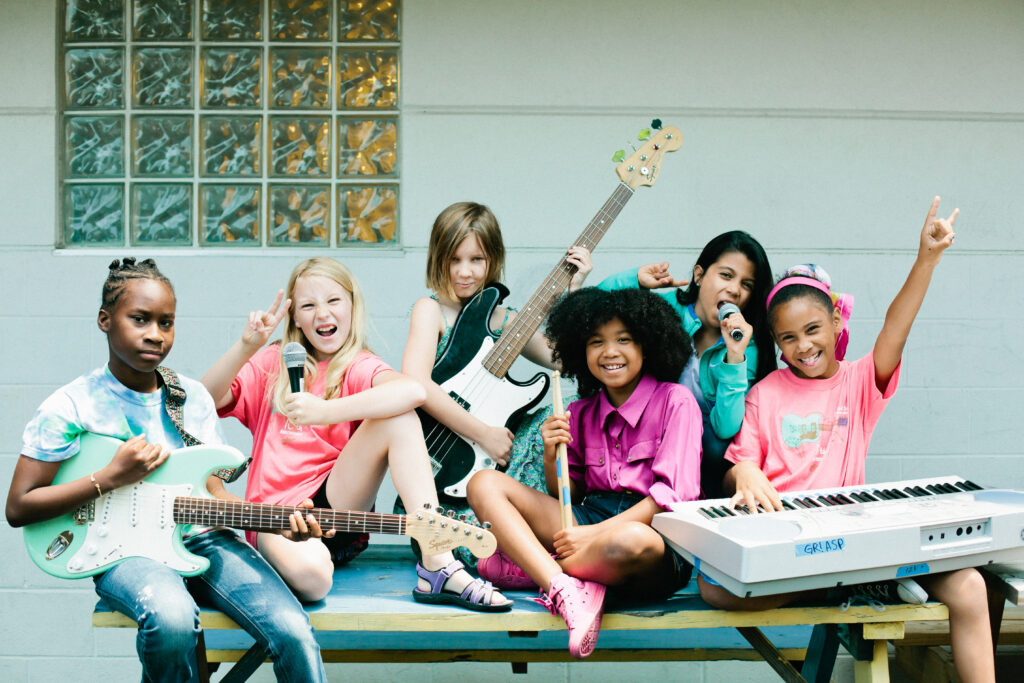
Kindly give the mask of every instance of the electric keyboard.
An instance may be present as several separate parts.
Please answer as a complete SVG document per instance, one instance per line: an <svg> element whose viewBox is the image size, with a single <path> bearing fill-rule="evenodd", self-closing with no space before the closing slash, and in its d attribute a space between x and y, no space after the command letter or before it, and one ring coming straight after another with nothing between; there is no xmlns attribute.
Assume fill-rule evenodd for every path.
<svg viewBox="0 0 1024 683"><path fill-rule="evenodd" d="M707 576L738 596L749 597L915 576L1001 562L1024 561L1024 491L984 488L962 477L945 477L782 494L783 511L753 514L744 507L729 508L729 499L694 501L672 504L672 511L656 514L651 525L681 554Z"/></svg>

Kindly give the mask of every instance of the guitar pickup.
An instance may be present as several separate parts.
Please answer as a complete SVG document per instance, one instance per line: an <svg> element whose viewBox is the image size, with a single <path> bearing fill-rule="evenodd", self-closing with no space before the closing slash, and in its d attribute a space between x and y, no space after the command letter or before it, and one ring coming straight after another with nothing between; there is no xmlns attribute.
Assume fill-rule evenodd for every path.
<svg viewBox="0 0 1024 683"><path fill-rule="evenodd" d="M95 501L91 501L84 505L83 505L76 509L73 515L73 522L77 525L84 525L95 520Z"/></svg>
<svg viewBox="0 0 1024 683"><path fill-rule="evenodd" d="M456 393L454 392L449 392L449 395L459 406L468 411L471 409L471 404Z"/></svg>

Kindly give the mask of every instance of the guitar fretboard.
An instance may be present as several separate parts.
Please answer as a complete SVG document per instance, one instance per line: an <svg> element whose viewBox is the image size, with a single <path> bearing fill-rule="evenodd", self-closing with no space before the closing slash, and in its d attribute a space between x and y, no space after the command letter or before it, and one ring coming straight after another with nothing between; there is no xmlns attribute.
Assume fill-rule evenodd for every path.
<svg viewBox="0 0 1024 683"><path fill-rule="evenodd" d="M553 305L566 289L577 268L562 257L523 307L518 312L514 320L508 325L482 363L485 369L498 378L504 378L512 364L543 322ZM592 252L633 194L633 190L627 184L620 184L571 246L583 246Z"/></svg>
<svg viewBox="0 0 1024 683"><path fill-rule="evenodd" d="M333 528L339 532L366 533L405 534L406 522L404 515L263 504L206 498L177 497L174 502L173 513L175 522L181 524L220 525L253 531L272 532L289 528L289 516L296 511L305 515L313 515L325 531Z"/></svg>

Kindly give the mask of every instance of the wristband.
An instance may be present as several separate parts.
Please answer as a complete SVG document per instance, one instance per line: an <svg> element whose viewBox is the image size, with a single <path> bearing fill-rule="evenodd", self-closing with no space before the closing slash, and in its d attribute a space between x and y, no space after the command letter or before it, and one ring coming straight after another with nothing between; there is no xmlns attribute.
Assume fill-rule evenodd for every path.
<svg viewBox="0 0 1024 683"><path fill-rule="evenodd" d="M99 484L96 480L93 472L89 476L90 481L93 485L97 491L98 497L102 497L103 493Z"/></svg>

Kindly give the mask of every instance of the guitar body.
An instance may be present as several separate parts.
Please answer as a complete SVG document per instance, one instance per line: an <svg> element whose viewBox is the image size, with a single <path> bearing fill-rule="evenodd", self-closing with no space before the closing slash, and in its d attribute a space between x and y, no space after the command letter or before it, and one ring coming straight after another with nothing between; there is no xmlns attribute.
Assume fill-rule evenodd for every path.
<svg viewBox="0 0 1024 683"><path fill-rule="evenodd" d="M453 327L446 350L433 367L432 379L473 415L488 425L503 425L514 432L525 413L537 405L548 390L550 379L545 373L538 373L526 382L520 382L507 377L499 378L484 368L483 361L498 337L490 330L490 320L495 309L509 293L502 284L494 283L484 288L463 307ZM421 410L420 415L430 457L435 470L435 483L439 492L451 498L465 498L468 481L474 473L482 469L495 468L496 462L477 443L468 441Z"/></svg>
<svg viewBox="0 0 1024 683"><path fill-rule="evenodd" d="M24 537L29 556L45 572L61 578L76 579L98 574L129 558L146 556L187 576L199 575L208 568L209 561L186 551L182 539L183 526L174 521L174 498L180 496L211 497L206 488L206 480L218 469L238 467L245 459L236 448L223 445L201 445L175 450L165 463L143 481L113 490L81 508L48 520L28 525L24 528ZM61 465L52 484L59 484L85 477L106 465L123 442L114 438L87 433L81 436L81 451Z"/></svg>

